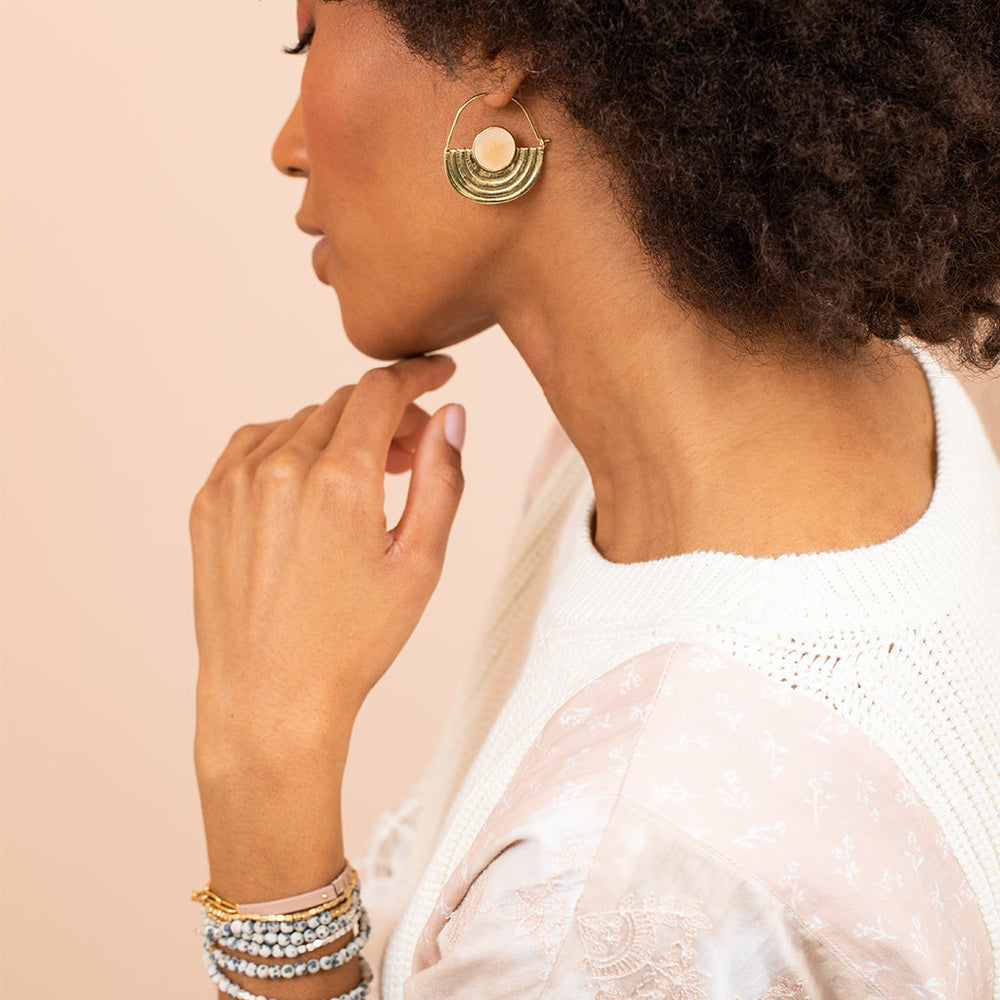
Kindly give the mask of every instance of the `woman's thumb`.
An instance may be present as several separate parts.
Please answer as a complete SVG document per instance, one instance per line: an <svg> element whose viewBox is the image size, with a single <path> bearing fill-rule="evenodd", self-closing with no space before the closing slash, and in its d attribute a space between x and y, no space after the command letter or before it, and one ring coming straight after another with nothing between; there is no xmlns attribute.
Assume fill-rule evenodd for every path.
<svg viewBox="0 0 1000 1000"><path fill-rule="evenodd" d="M464 480L461 465L461 450L465 440L466 414L461 404L449 404L434 414L426 426L414 454L410 483L405 508L394 533L396 540L411 554L418 554L433 561L439 570L444 558L448 538L463 490Z"/></svg>

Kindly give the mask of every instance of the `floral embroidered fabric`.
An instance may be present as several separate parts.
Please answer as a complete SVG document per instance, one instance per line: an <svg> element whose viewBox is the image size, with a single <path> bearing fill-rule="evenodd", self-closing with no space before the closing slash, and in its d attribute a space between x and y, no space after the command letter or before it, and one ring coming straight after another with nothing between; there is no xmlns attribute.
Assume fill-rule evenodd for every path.
<svg viewBox="0 0 1000 1000"><path fill-rule="evenodd" d="M452 874L421 937L404 994L411 1000L471 997L618 1000L804 1000L869 998L987 1000L992 994L993 956L985 924L959 866L929 810L885 753L832 709L709 647L670 643L615 667L572 697L544 728L458 869Z"/></svg>

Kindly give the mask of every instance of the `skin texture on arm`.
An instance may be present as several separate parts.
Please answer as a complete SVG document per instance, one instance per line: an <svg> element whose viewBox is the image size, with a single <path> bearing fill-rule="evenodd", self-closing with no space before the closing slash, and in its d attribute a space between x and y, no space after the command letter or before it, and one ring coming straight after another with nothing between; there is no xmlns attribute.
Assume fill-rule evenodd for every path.
<svg viewBox="0 0 1000 1000"><path fill-rule="evenodd" d="M458 449L465 431L461 407L446 407L431 417L413 404L418 395L441 386L455 370L450 358L416 358L368 373L360 382L283 422L249 427L236 433L196 499L191 514L199 666L195 752L213 891L234 902L274 899L317 888L332 879L344 865L340 808L341 784L353 722L366 694L395 658L415 626L439 577L448 534L463 488ZM280 986L282 998L332 996L357 984L356 963ZM407 503L397 527L387 530L382 499L384 473L408 469L412 475Z"/></svg>

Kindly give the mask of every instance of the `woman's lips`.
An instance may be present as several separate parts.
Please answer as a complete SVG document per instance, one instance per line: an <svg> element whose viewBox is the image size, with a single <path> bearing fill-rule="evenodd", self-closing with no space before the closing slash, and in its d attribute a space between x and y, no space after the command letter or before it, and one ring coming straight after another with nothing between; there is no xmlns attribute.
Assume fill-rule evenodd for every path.
<svg viewBox="0 0 1000 1000"><path fill-rule="evenodd" d="M312 257L312 262L314 270L320 281L325 281L321 269L321 260L323 252L327 246L327 240L323 236L316 244L313 250Z"/></svg>
<svg viewBox="0 0 1000 1000"><path fill-rule="evenodd" d="M306 234L321 237L313 249L312 260L314 271L321 282L325 282L320 265L320 259L327 246L327 240L319 227L312 225L298 215L295 220L298 228Z"/></svg>

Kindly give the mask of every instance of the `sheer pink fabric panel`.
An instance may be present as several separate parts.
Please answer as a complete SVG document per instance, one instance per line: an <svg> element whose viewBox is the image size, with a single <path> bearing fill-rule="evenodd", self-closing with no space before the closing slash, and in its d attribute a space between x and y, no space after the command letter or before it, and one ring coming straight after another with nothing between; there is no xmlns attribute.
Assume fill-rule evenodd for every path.
<svg viewBox="0 0 1000 1000"><path fill-rule="evenodd" d="M458 871L453 874L421 939L406 993L411 1000L475 997L593 997L597 1000L817 1000L821 997L989 998L993 952L973 897L930 812L885 753L828 707L707 648L670 644L619 665L571 699L544 729Z"/></svg>

